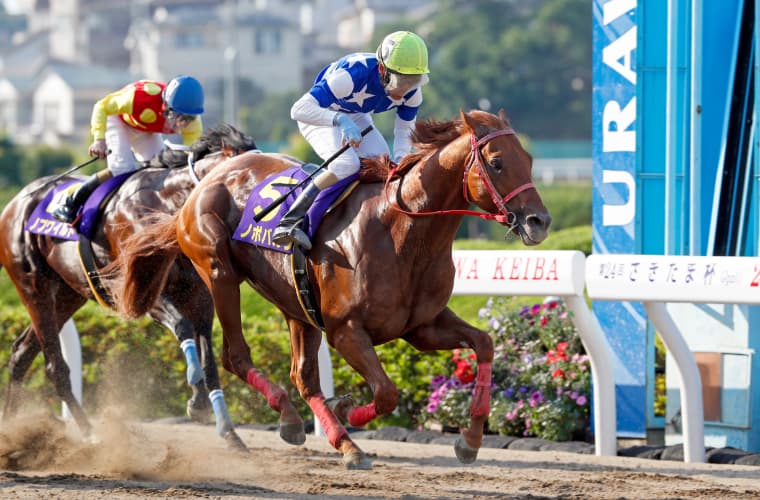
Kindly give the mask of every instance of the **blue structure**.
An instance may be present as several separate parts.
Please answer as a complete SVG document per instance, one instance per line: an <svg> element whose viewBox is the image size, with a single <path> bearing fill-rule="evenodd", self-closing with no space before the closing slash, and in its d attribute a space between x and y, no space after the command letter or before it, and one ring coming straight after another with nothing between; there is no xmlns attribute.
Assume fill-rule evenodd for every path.
<svg viewBox="0 0 760 500"><path fill-rule="evenodd" d="M758 0L593 0L594 45L593 136L593 253L632 253L686 255L758 255L758 183L756 114L760 106L755 98L758 81ZM704 380L720 381L706 396L706 444L713 446L732 446L760 452L760 425L752 429L751 414L760 414L760 395L753 398L749 388L760 375L760 335L749 335L760 323L759 307L678 305L669 308L696 356ZM666 421L677 420L679 393L669 390L667 418L654 418L654 334L639 303L600 303L593 306L615 353L618 426L618 436L644 437L648 429L664 428Z"/></svg>

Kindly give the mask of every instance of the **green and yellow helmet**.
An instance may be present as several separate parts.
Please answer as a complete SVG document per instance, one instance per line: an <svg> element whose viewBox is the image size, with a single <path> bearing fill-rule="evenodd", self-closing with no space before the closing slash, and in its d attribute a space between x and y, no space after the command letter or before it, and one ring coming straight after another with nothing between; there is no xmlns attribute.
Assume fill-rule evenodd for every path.
<svg viewBox="0 0 760 500"><path fill-rule="evenodd" d="M412 75L419 75L429 73L428 64L428 52L424 41L419 36L412 32L406 31L397 31L386 36L378 48L377 53L378 60L388 69L399 74Z"/></svg>

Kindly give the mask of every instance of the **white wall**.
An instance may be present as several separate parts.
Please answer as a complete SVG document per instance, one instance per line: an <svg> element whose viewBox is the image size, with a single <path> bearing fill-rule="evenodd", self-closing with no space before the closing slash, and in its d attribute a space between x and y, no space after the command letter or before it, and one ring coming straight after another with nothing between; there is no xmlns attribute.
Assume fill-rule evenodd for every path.
<svg viewBox="0 0 760 500"><path fill-rule="evenodd" d="M60 135L72 135L75 131L73 115L73 107L74 97L72 88L57 74L52 72L42 78L33 95L33 105L34 127L49 133Z"/></svg>

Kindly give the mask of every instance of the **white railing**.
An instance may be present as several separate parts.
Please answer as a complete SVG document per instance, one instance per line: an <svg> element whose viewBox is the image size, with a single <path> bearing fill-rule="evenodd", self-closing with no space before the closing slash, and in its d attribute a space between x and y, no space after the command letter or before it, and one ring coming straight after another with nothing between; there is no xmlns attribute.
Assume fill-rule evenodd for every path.
<svg viewBox="0 0 760 500"><path fill-rule="evenodd" d="M713 257L605 254L589 256L586 262L586 281L589 298L596 300L637 301L642 302L649 318L659 334L666 348L673 357L678 370L682 403L682 420L684 444L684 460L688 462L705 462L704 433L704 422L701 379L695 359L679 330L665 307L665 303L672 302L738 304L760 304L760 257Z"/></svg>
<svg viewBox="0 0 760 500"><path fill-rule="evenodd" d="M77 329L74 324L73 320L69 319L63 326L59 333L63 357L70 370L70 379L74 396L81 405L82 399L82 359L80 342ZM64 418L72 417L65 402L62 405L62 414Z"/></svg>
<svg viewBox="0 0 760 500"><path fill-rule="evenodd" d="M601 456L612 456L617 455L615 387L611 350L595 316L590 311L584 299L585 258L583 253L578 251L531 251L527 250L511 251L496 250L492 251L473 250L469 251L454 251L454 261L456 268L454 295L551 296L561 297L573 313L572 318L590 359L593 384L593 401L595 432L595 453Z"/></svg>

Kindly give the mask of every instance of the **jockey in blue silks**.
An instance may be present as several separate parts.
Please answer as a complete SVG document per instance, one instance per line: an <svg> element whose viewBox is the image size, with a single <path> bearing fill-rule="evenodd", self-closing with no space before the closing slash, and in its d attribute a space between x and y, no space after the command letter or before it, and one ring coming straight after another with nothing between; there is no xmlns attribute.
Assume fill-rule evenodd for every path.
<svg viewBox="0 0 760 500"><path fill-rule="evenodd" d="M386 36L375 53L356 53L350 54L327 66L318 74L311 89L292 105L291 117L298 122L300 132L322 159L326 159L347 142L353 147L338 157L303 190L278 225L273 235L273 242L283 245L293 242L308 250L313 245L302 227L303 218L320 191L357 172L361 166L359 158L390 154L388 145L380 132L374 129L363 138L360 131L373 124L372 114L395 110L397 114L394 127L393 160L398 161L411 151L411 134L422 99L421 86L428 82L428 53L424 41L416 34L406 31L398 31Z"/></svg>

